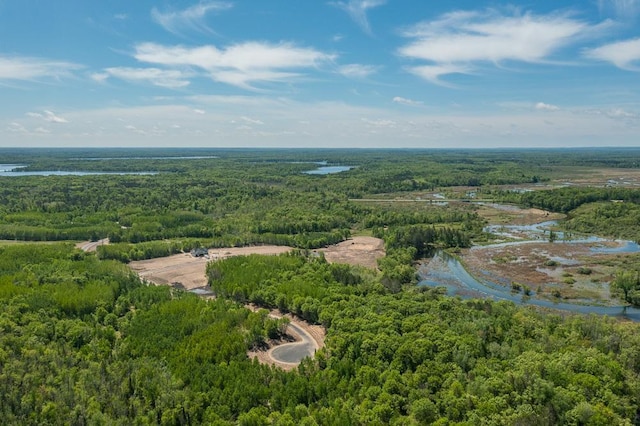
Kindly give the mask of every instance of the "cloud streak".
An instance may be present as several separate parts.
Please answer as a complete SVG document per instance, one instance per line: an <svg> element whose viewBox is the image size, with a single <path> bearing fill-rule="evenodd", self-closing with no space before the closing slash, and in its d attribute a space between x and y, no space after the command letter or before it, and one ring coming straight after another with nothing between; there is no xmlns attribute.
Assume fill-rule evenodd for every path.
<svg viewBox="0 0 640 426"><path fill-rule="evenodd" d="M227 10L233 7L232 3L220 1L213 1L198 4L180 11L172 11L162 12L154 7L151 12L152 19L166 30L174 34L179 35L185 30L193 30L201 32L213 32L205 23L204 20L207 15L212 12Z"/></svg>
<svg viewBox="0 0 640 426"><path fill-rule="evenodd" d="M640 71L640 38L630 40L620 41L604 45L584 52L585 57L592 59L609 62L621 69L632 71Z"/></svg>
<svg viewBox="0 0 640 426"><path fill-rule="evenodd" d="M443 15L437 20L419 23L404 32L404 36L412 40L398 50L400 56L416 61L426 61L427 64L408 67L409 71L433 83L444 84L440 77L451 74L472 74L481 65L491 64L496 65L510 61L529 63L547 63L554 53L596 28L587 23L574 19L565 14L535 15L530 13L522 14L504 15L494 11L479 12L471 11L458 11Z"/></svg>
<svg viewBox="0 0 640 426"><path fill-rule="evenodd" d="M346 77L351 78L365 78L377 72L378 67L372 65L354 64L348 64L338 68L338 73Z"/></svg>
<svg viewBox="0 0 640 426"><path fill-rule="evenodd" d="M419 106L423 106L424 103L421 101L417 101L410 99L398 96L397 96L392 99L393 104L394 103L398 103L397 104L416 107Z"/></svg>
<svg viewBox="0 0 640 426"><path fill-rule="evenodd" d="M42 58L24 57L14 57L0 56L0 81L5 80L15 80L30 81L44 79L58 79L71 76L75 70L82 68L80 65L68 62L51 60Z"/></svg>
<svg viewBox="0 0 640 426"><path fill-rule="evenodd" d="M558 106L541 102L539 102L535 104L534 108L539 111L558 111L560 108Z"/></svg>
<svg viewBox="0 0 640 426"><path fill-rule="evenodd" d="M29 112L25 115L32 118L38 118L50 123L63 124L70 122L66 119L57 115L53 112L49 110L44 110L43 113Z"/></svg>
<svg viewBox="0 0 640 426"><path fill-rule="evenodd" d="M299 47L289 43L272 44L261 42L245 42L222 49L209 45L194 48L181 46L165 46L153 43L144 43L136 46L134 56L138 61L179 68L194 67L206 71L211 77L215 81L250 90L258 90L257 84L285 82L300 76L299 70L313 68L334 60L335 56L310 48Z"/></svg>
<svg viewBox="0 0 640 426"><path fill-rule="evenodd" d="M640 0L598 0L598 6L601 13L605 13L611 11L619 18L623 19L627 19L634 18L640 14Z"/></svg>
<svg viewBox="0 0 640 426"><path fill-rule="evenodd" d="M345 11L358 26L368 35L372 35L372 31L368 20L367 13L368 10L385 4L387 0L351 0L347 2L332 2L331 4Z"/></svg>
<svg viewBox="0 0 640 426"><path fill-rule="evenodd" d="M104 81L110 77L116 78L132 82L147 82L156 86L172 89L184 88L190 84L188 80L189 74L179 70L163 70L156 68L138 68L114 67L112 68L107 68L101 73L92 74L93 79L99 82Z"/></svg>

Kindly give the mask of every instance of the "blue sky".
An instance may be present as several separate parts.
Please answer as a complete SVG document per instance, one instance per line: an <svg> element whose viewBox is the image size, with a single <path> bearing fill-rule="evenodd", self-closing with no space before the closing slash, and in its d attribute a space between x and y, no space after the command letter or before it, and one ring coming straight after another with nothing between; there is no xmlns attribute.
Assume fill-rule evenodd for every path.
<svg viewBox="0 0 640 426"><path fill-rule="evenodd" d="M267 0L220 1L76 0L0 0L0 147L57 146L90 147L415 147L419 148L621 146L640 146L640 0L607 0L510 2L401 0L344 0L322 1Z"/></svg>

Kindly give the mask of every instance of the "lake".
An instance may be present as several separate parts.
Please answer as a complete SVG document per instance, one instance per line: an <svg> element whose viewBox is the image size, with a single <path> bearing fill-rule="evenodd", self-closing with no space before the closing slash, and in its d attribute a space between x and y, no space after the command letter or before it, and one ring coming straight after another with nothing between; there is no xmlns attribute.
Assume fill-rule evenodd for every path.
<svg viewBox="0 0 640 426"><path fill-rule="evenodd" d="M333 174L351 170L355 166L323 166L316 169L302 172L305 174L314 175L322 175Z"/></svg>
<svg viewBox="0 0 640 426"><path fill-rule="evenodd" d="M0 164L0 177L12 177L35 176L78 176L101 175L152 175L159 174L156 172L119 172L115 171L109 172L98 172L76 171L15 171L25 167L25 165L7 164Z"/></svg>

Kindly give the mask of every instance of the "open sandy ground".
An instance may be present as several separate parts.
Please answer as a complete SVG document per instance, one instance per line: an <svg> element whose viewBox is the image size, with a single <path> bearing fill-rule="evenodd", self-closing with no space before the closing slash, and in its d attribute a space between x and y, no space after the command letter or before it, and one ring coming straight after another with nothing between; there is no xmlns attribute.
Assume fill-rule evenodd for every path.
<svg viewBox="0 0 640 426"><path fill-rule="evenodd" d="M210 260L221 259L229 257L253 254L275 255L291 251L292 247L282 246L251 246L247 247L209 249L209 258L203 257L193 257L189 252L166 257L130 262L129 265L141 278L159 285L178 285L188 290L207 286L206 265Z"/></svg>
<svg viewBox="0 0 640 426"><path fill-rule="evenodd" d="M334 245L318 250L324 253L326 260L331 263L344 263L363 266L373 269L377 269L377 259L385 256L384 241L378 238L362 236L358 236Z"/></svg>
<svg viewBox="0 0 640 426"><path fill-rule="evenodd" d="M163 285L179 285L188 290L203 287L207 285L205 270L208 261L235 256L254 254L275 255L291 251L292 247L267 245L261 246L208 249L208 257L194 257L187 253L178 254L166 257L130 262L129 266L142 278L153 283ZM328 262L345 263L377 269L377 259L385 255L384 244L381 239L370 237L356 237L317 251L323 252Z"/></svg>

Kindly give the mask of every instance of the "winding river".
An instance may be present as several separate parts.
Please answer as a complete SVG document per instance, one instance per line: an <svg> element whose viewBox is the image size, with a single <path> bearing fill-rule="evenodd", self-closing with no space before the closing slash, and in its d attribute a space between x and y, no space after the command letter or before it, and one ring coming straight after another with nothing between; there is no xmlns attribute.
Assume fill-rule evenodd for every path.
<svg viewBox="0 0 640 426"><path fill-rule="evenodd" d="M635 321L640 321L640 309L627 306L600 306L575 304L538 298L532 290L529 296L512 292L510 287L496 282L500 278L485 279L472 276L457 259L444 252L438 252L430 261L423 264L418 271L422 281L418 284L434 287L446 287L448 295L466 298L489 298L495 300L506 300L523 305L530 305L572 312L587 314L591 313L625 318ZM527 239L518 241L511 241L482 247L486 248L525 244L540 242L548 238L548 228L558 223L550 221L533 225L517 226L493 226L487 227L486 231L506 237L513 238L517 235L527 234ZM589 248L594 253L629 253L640 252L640 245L632 241L615 240L616 246L610 247L611 240L591 236L572 238L567 237L561 232L556 232L558 242L566 244L585 243L604 243L595 245Z"/></svg>

